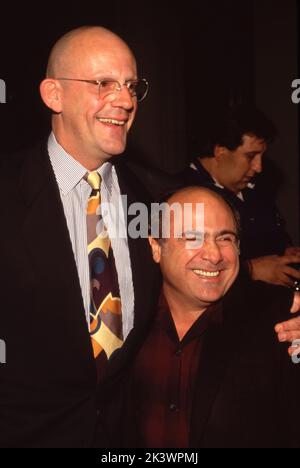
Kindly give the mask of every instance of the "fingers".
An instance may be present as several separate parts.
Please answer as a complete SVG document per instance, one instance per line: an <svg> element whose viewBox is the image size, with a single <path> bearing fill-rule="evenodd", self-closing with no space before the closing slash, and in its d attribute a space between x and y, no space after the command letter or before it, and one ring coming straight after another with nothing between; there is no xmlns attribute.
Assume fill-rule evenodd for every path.
<svg viewBox="0 0 300 468"><path fill-rule="evenodd" d="M296 280L300 280L300 272L292 267L287 266L282 269L283 273L295 279Z"/></svg>
<svg viewBox="0 0 300 468"><path fill-rule="evenodd" d="M278 334L278 341L283 343L284 342L289 342L291 343L295 341L296 340L300 340L300 331L289 331L285 332L282 332Z"/></svg>
<svg viewBox="0 0 300 468"><path fill-rule="evenodd" d="M300 255L284 255L286 256L279 257L279 262L283 264L298 263L300 262Z"/></svg>
<svg viewBox="0 0 300 468"><path fill-rule="evenodd" d="M285 250L285 255L289 256L292 255L300 256L300 248L298 247L290 247Z"/></svg>
<svg viewBox="0 0 300 468"><path fill-rule="evenodd" d="M298 339L300 339L300 316L285 322L280 323L275 326L275 330L278 335L278 339L280 342L291 341Z"/></svg>
<svg viewBox="0 0 300 468"><path fill-rule="evenodd" d="M295 280L291 278L283 272L277 272L277 277L278 278L274 279L273 284L286 287L293 288Z"/></svg>
<svg viewBox="0 0 300 468"><path fill-rule="evenodd" d="M292 307L290 311L292 313L296 313L300 311L300 293L295 292L294 297L294 299Z"/></svg>

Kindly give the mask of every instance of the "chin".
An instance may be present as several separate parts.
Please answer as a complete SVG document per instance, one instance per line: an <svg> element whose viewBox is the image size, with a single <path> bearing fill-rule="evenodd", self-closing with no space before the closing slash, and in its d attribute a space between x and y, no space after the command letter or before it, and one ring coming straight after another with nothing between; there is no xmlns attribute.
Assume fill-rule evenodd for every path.
<svg viewBox="0 0 300 468"><path fill-rule="evenodd" d="M126 146L126 144L124 143L121 144L112 146L113 147L107 148L107 154L111 156L111 157L120 155L120 154L124 153Z"/></svg>
<svg viewBox="0 0 300 468"><path fill-rule="evenodd" d="M201 303L207 306L211 305L219 301L223 296L223 294L221 293L214 293L216 294L200 295L199 294L198 299L199 303Z"/></svg>

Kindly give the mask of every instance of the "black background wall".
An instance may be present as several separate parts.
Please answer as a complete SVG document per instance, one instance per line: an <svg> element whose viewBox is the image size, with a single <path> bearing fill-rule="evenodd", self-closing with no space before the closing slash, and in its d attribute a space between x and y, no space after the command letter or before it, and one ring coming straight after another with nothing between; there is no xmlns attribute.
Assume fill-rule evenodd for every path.
<svg viewBox="0 0 300 468"><path fill-rule="evenodd" d="M291 101L291 81L297 77L297 17L296 0L226 0L187 0L176 6L168 2L151 2L115 0L111 2L93 2L55 6L44 4L35 7L35 14L30 13L28 3L1 8L0 53L0 79L5 80L7 88L7 104L0 104L0 153L31 145L39 137L49 132L49 116L39 97L38 84L43 77L50 48L57 39L68 30L86 24L99 24L110 28L121 35L129 44L137 56L140 74L148 78L151 86L148 98L141 104L136 122L130 136L128 152L132 158L173 173L183 168L189 158L196 154L203 122L212 108L244 100L257 103L275 120L281 131L278 150L270 149L269 156L271 164L266 165L281 174L278 198L294 240L298 243L299 180L298 173L299 163L297 113L298 109ZM271 95L270 86L276 87L279 79L280 85L278 93ZM275 58L277 70L273 67Z"/></svg>

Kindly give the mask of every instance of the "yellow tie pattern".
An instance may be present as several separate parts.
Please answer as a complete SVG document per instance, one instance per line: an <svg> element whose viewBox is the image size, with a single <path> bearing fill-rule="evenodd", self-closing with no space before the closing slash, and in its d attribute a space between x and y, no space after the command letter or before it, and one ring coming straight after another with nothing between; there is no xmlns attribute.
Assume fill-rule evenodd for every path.
<svg viewBox="0 0 300 468"><path fill-rule="evenodd" d="M87 215L88 251L90 269L91 287L90 332L94 354L96 361L101 355L101 361L103 361L103 353L108 359L114 351L122 346L123 342L121 302L117 274L113 252L110 240L101 215L101 196L100 192L101 184L101 178L98 172L91 172L87 177L87 181L92 188L92 192L88 202Z"/></svg>

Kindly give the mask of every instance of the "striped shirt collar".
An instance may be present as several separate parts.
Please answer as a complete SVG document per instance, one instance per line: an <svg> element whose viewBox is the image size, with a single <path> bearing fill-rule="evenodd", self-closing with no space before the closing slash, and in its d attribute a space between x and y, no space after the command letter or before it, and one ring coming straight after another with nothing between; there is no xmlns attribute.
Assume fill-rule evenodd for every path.
<svg viewBox="0 0 300 468"><path fill-rule="evenodd" d="M48 151L52 167L60 190L65 197L70 192L83 180L85 181L85 176L89 171L69 154L63 148L57 141L53 132L49 135L48 144ZM105 163L99 168L97 170L110 196L113 188L112 173L115 170L110 162Z"/></svg>

